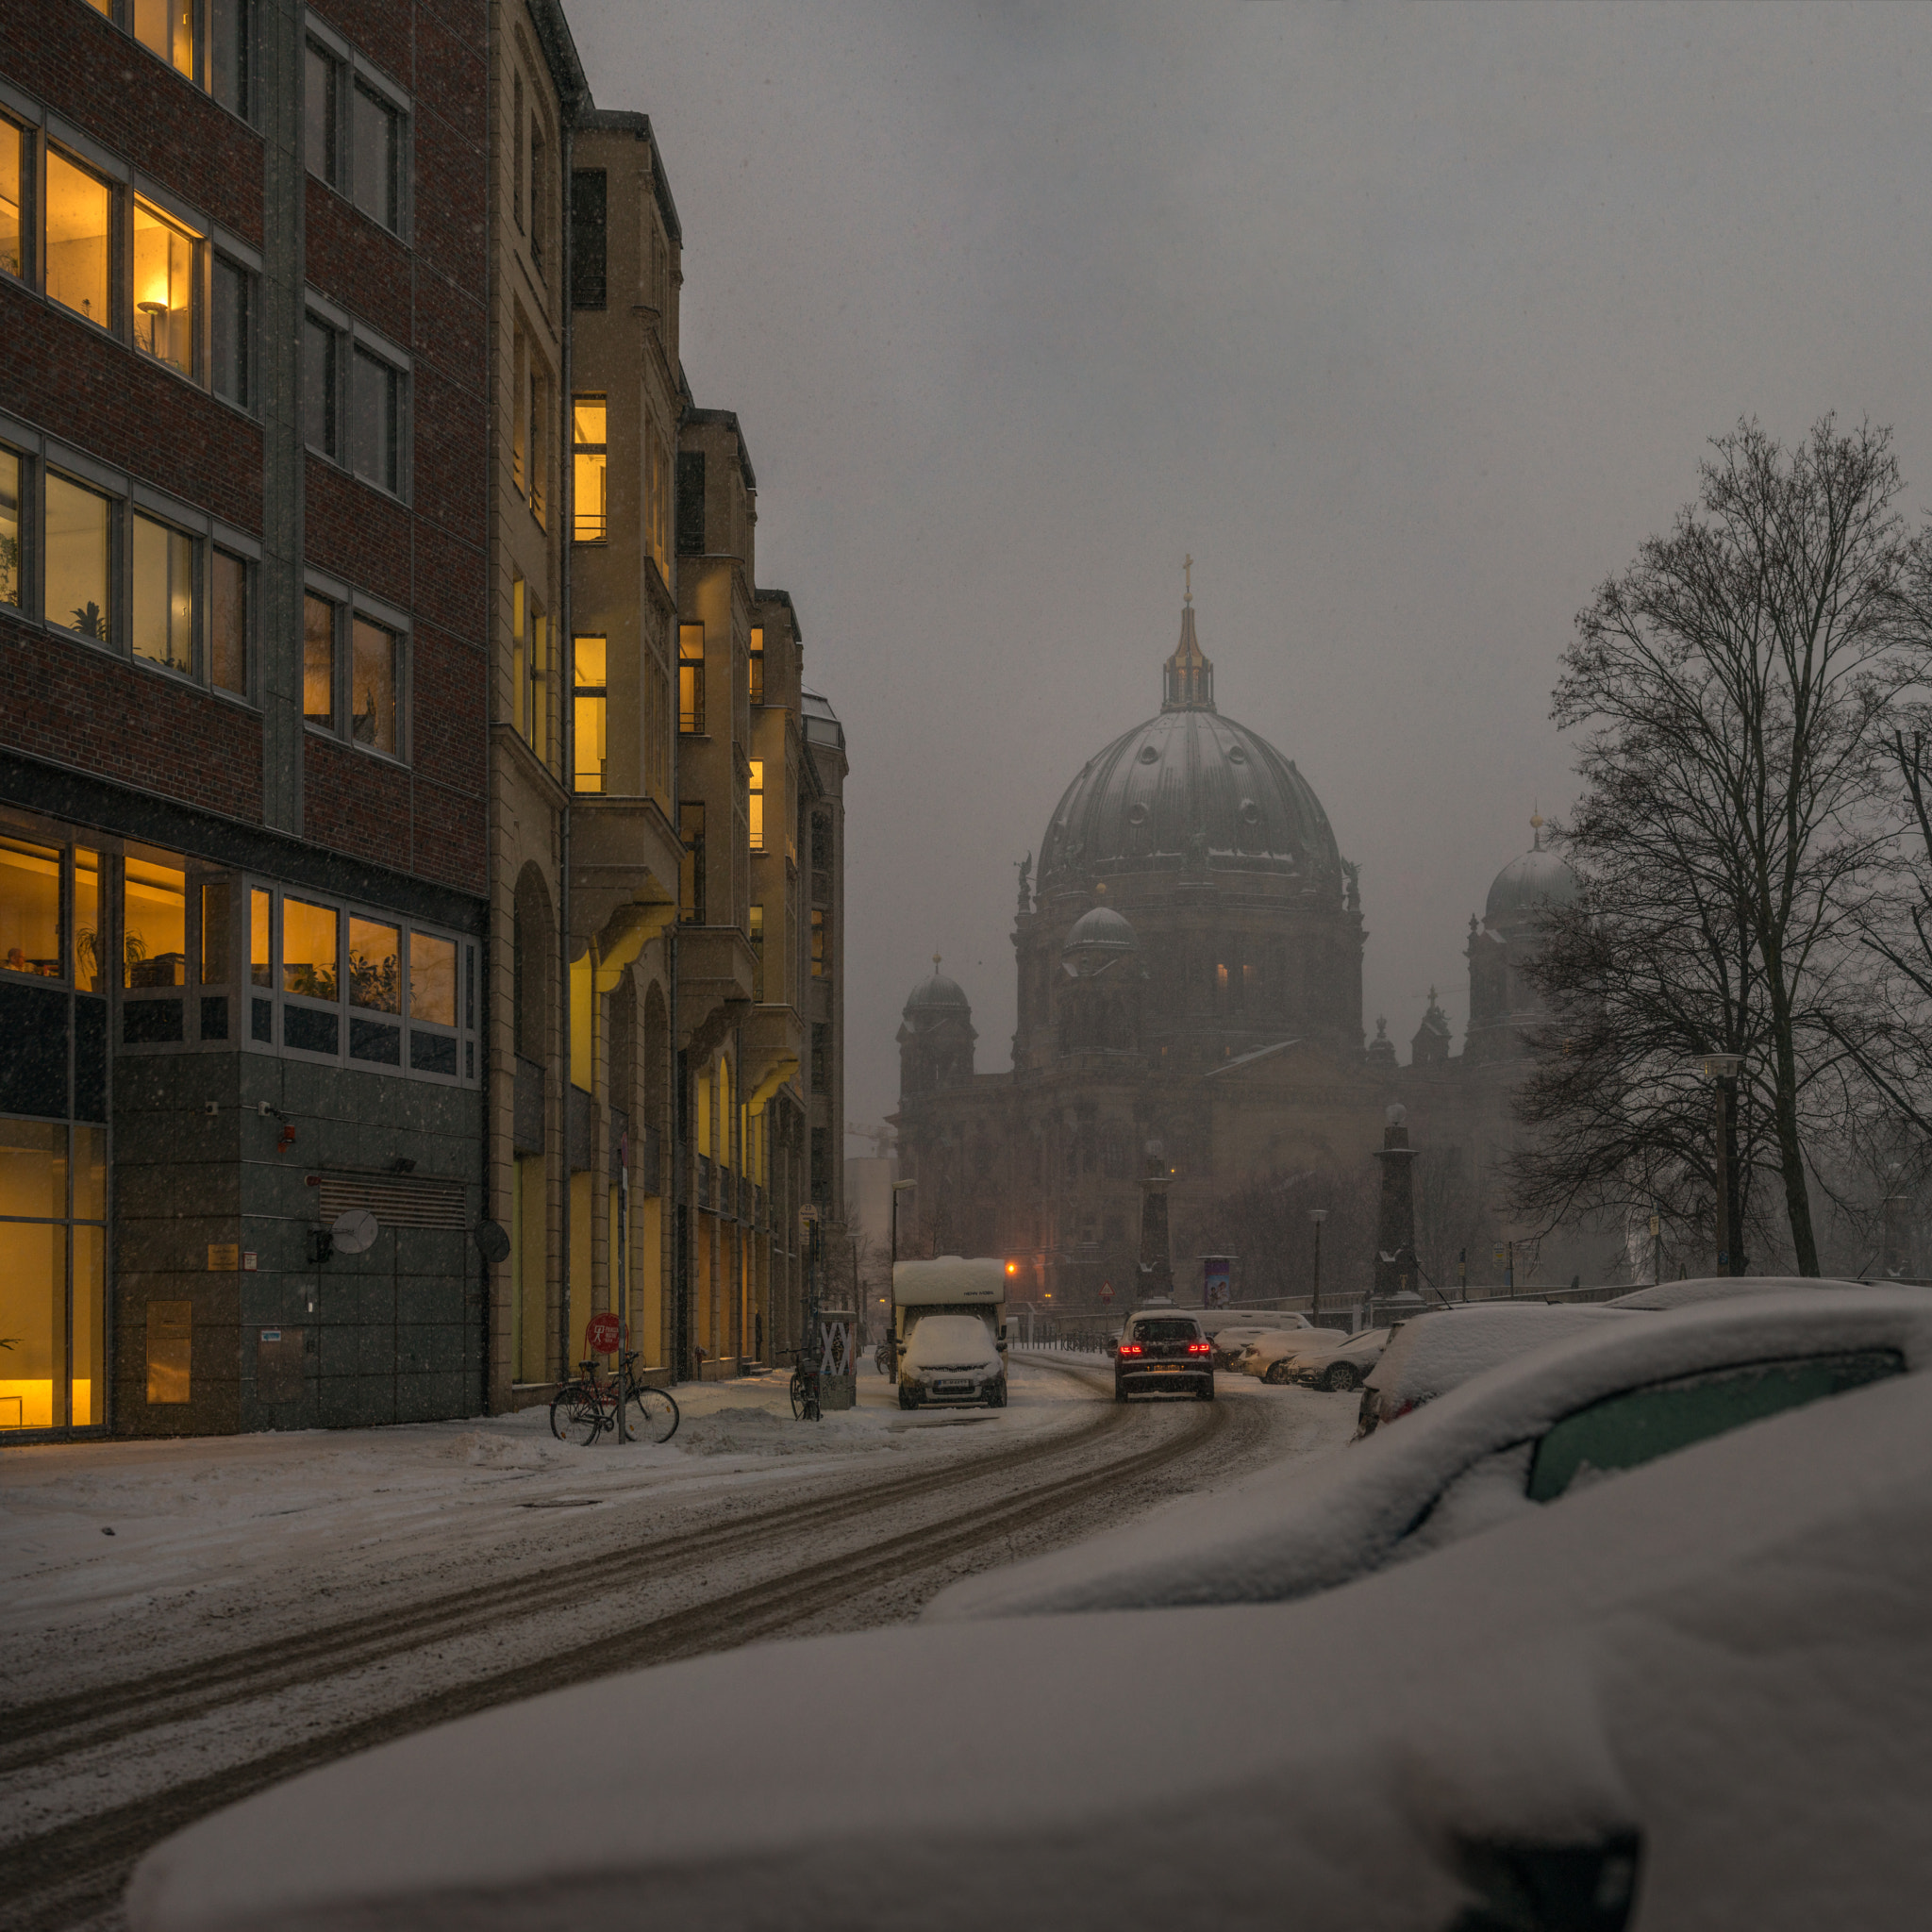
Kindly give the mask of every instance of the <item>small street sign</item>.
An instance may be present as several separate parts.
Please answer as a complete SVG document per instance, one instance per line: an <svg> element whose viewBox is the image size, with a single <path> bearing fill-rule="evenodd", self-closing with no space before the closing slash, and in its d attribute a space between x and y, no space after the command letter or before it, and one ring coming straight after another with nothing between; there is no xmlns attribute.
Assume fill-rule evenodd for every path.
<svg viewBox="0 0 1932 1932"><path fill-rule="evenodd" d="M1111 1283L1105 1283L1100 1291L1099 1298L1103 1304L1110 1304L1114 1298L1114 1291Z"/></svg>
<svg viewBox="0 0 1932 1932"><path fill-rule="evenodd" d="M621 1346L622 1333L620 1318L615 1312L603 1312L592 1316L586 1325L586 1344L589 1352L598 1354L615 1354Z"/></svg>

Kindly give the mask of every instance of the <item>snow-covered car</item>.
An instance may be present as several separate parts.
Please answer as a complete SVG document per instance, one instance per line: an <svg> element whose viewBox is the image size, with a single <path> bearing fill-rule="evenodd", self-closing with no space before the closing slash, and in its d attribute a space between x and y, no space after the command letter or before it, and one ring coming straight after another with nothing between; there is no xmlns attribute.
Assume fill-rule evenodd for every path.
<svg viewBox="0 0 1932 1932"><path fill-rule="evenodd" d="M1431 1401L1493 1367L1555 1341L1632 1319L1627 1313L1607 1310L1605 1305L1552 1305L1538 1301L1511 1300L1436 1307L1391 1325L1388 1343L1362 1389L1357 1433L1365 1435Z"/></svg>
<svg viewBox="0 0 1932 1932"><path fill-rule="evenodd" d="M1307 1349L1270 1366L1263 1379L1276 1383L1290 1382L1339 1392L1354 1391L1376 1367L1391 1331L1387 1326L1364 1332L1330 1345Z"/></svg>
<svg viewBox="0 0 1932 1932"><path fill-rule="evenodd" d="M941 1313L927 1315L916 1324L899 1363L899 1407L908 1409L928 1405L981 1404L997 1408L1007 1405L1007 1379L1004 1360L988 1324L974 1315Z"/></svg>
<svg viewBox="0 0 1932 1932"><path fill-rule="evenodd" d="M1874 1285L1825 1277L1719 1276L1669 1281L1644 1286L1609 1300L1600 1306L1646 1311L1661 1311L1735 1297L1790 1291L1814 1291Z"/></svg>
<svg viewBox="0 0 1932 1932"><path fill-rule="evenodd" d="M1297 1329L1305 1330L1311 1326L1307 1317L1297 1313L1264 1311L1257 1314L1246 1314L1236 1320L1220 1319L1205 1314L1201 1318L1204 1330L1214 1346L1214 1359L1217 1369L1233 1370L1244 1347L1260 1337Z"/></svg>
<svg viewBox="0 0 1932 1932"><path fill-rule="evenodd" d="M1348 1339L1348 1330L1339 1328L1311 1326L1305 1323L1299 1329L1267 1331L1247 1342L1236 1362L1236 1368L1242 1373L1267 1380L1275 1363L1288 1361L1308 1349L1336 1345Z"/></svg>
<svg viewBox="0 0 1932 1932"><path fill-rule="evenodd" d="M591 1683L475 1716L308 1774L200 1822L147 1854L126 1895L131 1932L399 1932L406 1926L518 1928L634 1917L641 1898L667 1922L711 1926L1024 1928L1297 1925L1308 1932L1445 1932L1451 1927L1750 1927L1755 1932L1910 1924L1931 1894L1932 1619L1932 1378L1911 1374L1779 1415L1499 1522L1489 1533L1306 1602L909 1625L744 1649ZM890 1685L914 1695L997 1686L999 1721L938 1739L929 1725L880 1723L875 1701L835 1693L814 1701L808 1754L774 1747L772 1720L808 1686ZM609 1749L591 1776L557 1777L558 1740L642 1738L649 1749ZM1449 1414L1451 1396L1430 1415L1335 1459L1391 1463ZM1202 1667L1244 1688L1230 1711L1204 1708Z"/></svg>
<svg viewBox="0 0 1932 1932"><path fill-rule="evenodd" d="M1227 1491L1165 1507L1128 1529L953 1585L924 1613L936 1619L1282 1600L1311 1594L1542 1509L1568 1493L1776 1412L1932 1366L1932 1298L1874 1289L1833 1295L1772 1295L1646 1316L1622 1315L1508 1361L1440 1397L1406 1423L1335 1452L1322 1464L1282 1464Z"/></svg>

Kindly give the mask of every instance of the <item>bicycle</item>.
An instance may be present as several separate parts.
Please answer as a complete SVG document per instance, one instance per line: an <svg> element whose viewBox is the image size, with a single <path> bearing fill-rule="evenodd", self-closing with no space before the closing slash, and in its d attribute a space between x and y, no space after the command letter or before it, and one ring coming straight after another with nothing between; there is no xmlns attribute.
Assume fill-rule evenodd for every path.
<svg viewBox="0 0 1932 1932"><path fill-rule="evenodd" d="M819 1394L819 1377L817 1369L806 1369L802 1353L798 1364L792 1371L789 1391L794 1419L817 1421L822 1420Z"/></svg>
<svg viewBox="0 0 1932 1932"><path fill-rule="evenodd" d="M564 1386L553 1400L549 1418L553 1434L559 1441L592 1444L602 1431L617 1429L621 1389L625 1435L656 1445L668 1441L678 1428L682 1414L669 1391L639 1381L635 1367L640 1357L634 1352L623 1356L619 1376L599 1381L594 1359L580 1363L581 1376Z"/></svg>

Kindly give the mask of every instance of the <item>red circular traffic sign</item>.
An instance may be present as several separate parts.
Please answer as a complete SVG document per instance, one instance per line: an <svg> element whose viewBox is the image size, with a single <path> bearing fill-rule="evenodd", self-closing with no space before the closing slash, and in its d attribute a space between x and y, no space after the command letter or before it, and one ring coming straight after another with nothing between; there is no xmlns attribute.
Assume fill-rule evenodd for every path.
<svg viewBox="0 0 1932 1932"><path fill-rule="evenodd" d="M622 1339L622 1328L619 1316L614 1312L604 1312L592 1316L586 1325L586 1348L592 1353L612 1354L620 1349Z"/></svg>

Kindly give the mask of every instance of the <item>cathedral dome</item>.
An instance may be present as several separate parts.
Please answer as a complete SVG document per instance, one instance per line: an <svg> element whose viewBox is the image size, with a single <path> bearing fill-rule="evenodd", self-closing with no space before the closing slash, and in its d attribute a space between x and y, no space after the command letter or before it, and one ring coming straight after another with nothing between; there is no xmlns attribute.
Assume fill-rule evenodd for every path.
<svg viewBox="0 0 1932 1932"><path fill-rule="evenodd" d="M1541 817L1533 816L1533 849L1509 863L1497 874L1490 890L1485 909L1486 925L1564 908L1574 904L1579 888L1575 874L1558 853L1541 847Z"/></svg>
<svg viewBox="0 0 1932 1932"><path fill-rule="evenodd" d="M1129 921L1107 906L1096 906L1081 917L1073 926L1062 948L1062 957L1069 970L1085 976L1097 973L1116 959L1139 951L1139 941Z"/></svg>
<svg viewBox="0 0 1932 1932"><path fill-rule="evenodd" d="M934 955L934 974L913 989L902 1010L902 1018L916 1024L954 1014L970 1016L970 1000L958 983L939 972L940 956Z"/></svg>
<svg viewBox="0 0 1932 1932"><path fill-rule="evenodd" d="M1204 867L1210 853L1241 869L1296 874L1341 888L1339 850L1322 805L1294 765L1259 736L1216 711L1212 698L1212 667L1200 651L1191 604L1184 609L1181 642L1165 667L1166 700L1160 713L1120 737L1091 758L1065 791L1041 846L1041 883L1058 874Z"/></svg>

